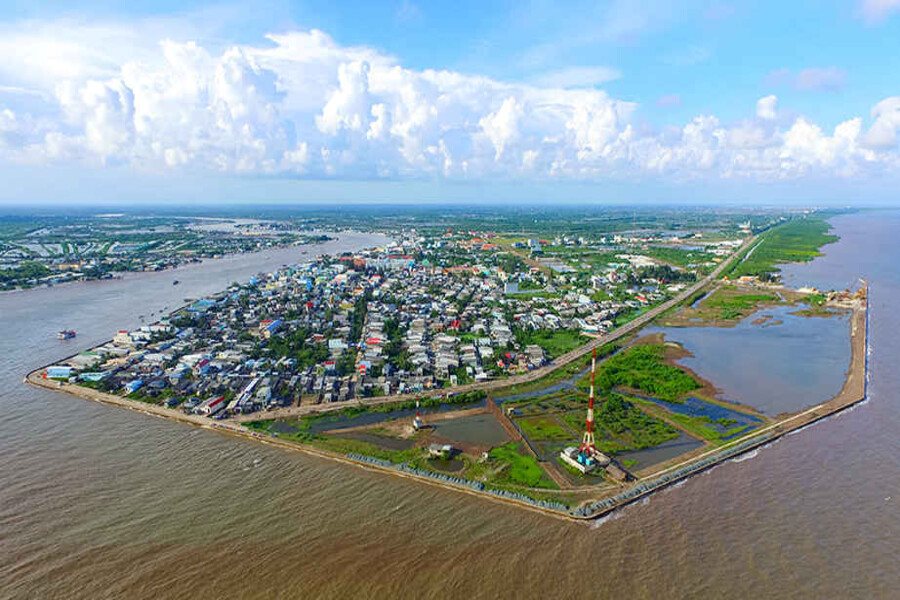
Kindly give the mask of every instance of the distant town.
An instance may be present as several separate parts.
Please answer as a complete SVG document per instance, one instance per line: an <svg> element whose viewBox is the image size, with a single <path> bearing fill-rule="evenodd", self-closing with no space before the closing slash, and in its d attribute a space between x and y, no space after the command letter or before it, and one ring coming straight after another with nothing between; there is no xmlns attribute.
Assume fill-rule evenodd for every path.
<svg viewBox="0 0 900 600"><path fill-rule="evenodd" d="M89 216L7 217L0 219L0 290L52 285L68 282L111 278L125 272L165 270L204 259L271 248L326 240L327 236L315 232L301 231L299 227L287 222L250 219L231 219L141 216L109 213Z"/></svg>

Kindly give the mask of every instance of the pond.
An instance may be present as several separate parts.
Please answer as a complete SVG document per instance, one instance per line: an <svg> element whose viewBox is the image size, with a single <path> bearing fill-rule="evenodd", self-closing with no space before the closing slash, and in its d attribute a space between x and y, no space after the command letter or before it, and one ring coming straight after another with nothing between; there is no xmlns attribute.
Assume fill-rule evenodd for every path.
<svg viewBox="0 0 900 600"><path fill-rule="evenodd" d="M679 437L668 441L654 447L620 453L615 456L618 461L631 471L637 471L672 459L702 446L703 442L681 431Z"/></svg>
<svg viewBox="0 0 900 600"><path fill-rule="evenodd" d="M590 372L590 367L586 367L581 371L564 380L534 390L506 396L495 397L494 400L498 405L507 402L513 402L547 396L562 390L573 389L579 380L586 376ZM598 363L604 359L598 358Z"/></svg>
<svg viewBox="0 0 900 600"><path fill-rule="evenodd" d="M441 437L461 443L483 446L493 446L502 444L510 440L504 429L492 414L475 414L452 419L438 421L433 425L435 433Z"/></svg>
<svg viewBox="0 0 900 600"><path fill-rule="evenodd" d="M674 403L647 396L632 394L634 396L651 402L673 413L694 417L705 417L713 421L709 425L721 433L740 427L745 427L739 432L721 439L727 440L746 433L762 424L763 420L755 416L732 409L694 397L685 398L682 403ZM718 422L721 418L733 422L726 425Z"/></svg>
<svg viewBox="0 0 900 600"><path fill-rule="evenodd" d="M693 355L678 361L715 385L726 399L753 407L768 415L795 411L827 401L838 393L842 387L851 359L849 314L841 314L828 317L805 317L792 314L798 307L780 306L766 308L748 316L733 328L699 327L651 327L644 331L648 334L662 333L668 341L678 342ZM762 326L758 320L766 317Z"/></svg>

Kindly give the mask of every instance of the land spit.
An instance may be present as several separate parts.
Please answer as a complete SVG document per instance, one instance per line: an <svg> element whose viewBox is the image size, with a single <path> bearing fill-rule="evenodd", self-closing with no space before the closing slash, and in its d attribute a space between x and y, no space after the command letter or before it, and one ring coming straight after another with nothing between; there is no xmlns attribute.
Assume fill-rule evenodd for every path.
<svg viewBox="0 0 900 600"><path fill-rule="evenodd" d="M659 465L654 472L620 488L614 488L601 497L590 500L573 509L552 508L519 495L476 488L461 481L404 470L398 465L341 454L279 439L273 435L253 431L234 421L214 421L204 417L99 391L72 383L51 380L43 378L44 366L26 375L26 381L32 385L111 405L123 407L150 415L174 420L208 429L239 436L372 470L386 472L513 505L570 520L586 520L598 518L691 476L771 442L788 433L798 430L853 406L866 398L868 362L867 350L869 321L867 293L851 311L851 362L845 382L840 392L832 399L796 414L786 417L711 450L699 450Z"/></svg>

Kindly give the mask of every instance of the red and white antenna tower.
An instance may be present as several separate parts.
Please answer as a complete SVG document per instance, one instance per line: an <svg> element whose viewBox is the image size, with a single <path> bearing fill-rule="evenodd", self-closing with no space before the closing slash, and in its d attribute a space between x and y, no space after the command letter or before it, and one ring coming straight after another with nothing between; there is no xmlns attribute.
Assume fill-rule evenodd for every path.
<svg viewBox="0 0 900 600"><path fill-rule="evenodd" d="M580 448L580 453L587 456L591 456L595 451L594 426L595 377L596 359L596 347L592 352L590 387L590 391L586 421L586 428Z"/></svg>
<svg viewBox="0 0 900 600"><path fill-rule="evenodd" d="M419 430L423 427L423 423L420 412L419 407L419 401L417 398L416 403L416 409L415 416L413 422L413 426L415 430Z"/></svg>

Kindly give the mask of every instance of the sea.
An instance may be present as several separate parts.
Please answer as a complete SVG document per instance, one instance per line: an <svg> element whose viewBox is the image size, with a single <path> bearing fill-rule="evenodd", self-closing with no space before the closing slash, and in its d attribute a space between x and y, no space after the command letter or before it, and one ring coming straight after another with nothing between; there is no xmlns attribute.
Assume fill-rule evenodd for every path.
<svg viewBox="0 0 900 600"><path fill-rule="evenodd" d="M736 461L728 462L598 522L573 523L449 490L27 386L21 381L26 372L109 338L118 329L147 323L182 303L279 265L306 260L299 247L232 257L159 273L130 274L119 280L82 283L0 295L0 598L734 598L896 598L900 585L900 368L900 310L900 212L861 212L832 219L841 240L824 248L823 258L787 269L791 283L843 288L864 276L871 285L870 387L868 400L848 411L786 437ZM307 250L308 255L356 249L379 242L370 235L343 233L335 241ZM56 339L57 330L75 328L79 337L65 342Z"/></svg>

